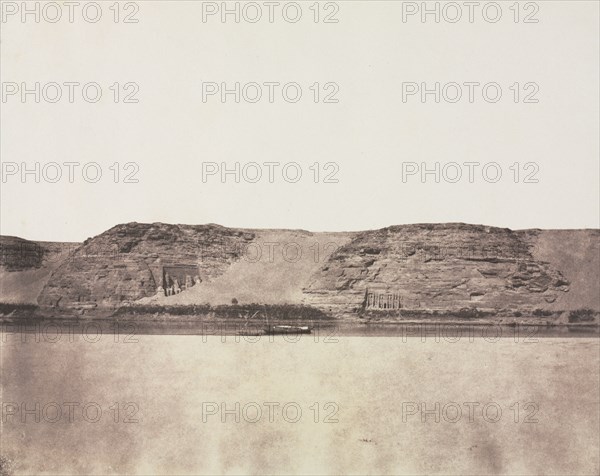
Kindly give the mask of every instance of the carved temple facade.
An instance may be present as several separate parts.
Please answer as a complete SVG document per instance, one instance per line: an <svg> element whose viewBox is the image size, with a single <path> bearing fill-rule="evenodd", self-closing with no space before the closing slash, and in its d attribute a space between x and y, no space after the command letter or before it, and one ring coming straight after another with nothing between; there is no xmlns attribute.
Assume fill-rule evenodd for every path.
<svg viewBox="0 0 600 476"><path fill-rule="evenodd" d="M177 294L184 290L192 287L202 281L199 275L198 266L194 265L180 264L174 264L172 265L166 265L162 267L162 284L158 289L159 292L164 292L165 297Z"/></svg>
<svg viewBox="0 0 600 476"><path fill-rule="evenodd" d="M366 288L364 306L366 310L398 310L402 308L402 298L400 292L377 289L372 289Z"/></svg>

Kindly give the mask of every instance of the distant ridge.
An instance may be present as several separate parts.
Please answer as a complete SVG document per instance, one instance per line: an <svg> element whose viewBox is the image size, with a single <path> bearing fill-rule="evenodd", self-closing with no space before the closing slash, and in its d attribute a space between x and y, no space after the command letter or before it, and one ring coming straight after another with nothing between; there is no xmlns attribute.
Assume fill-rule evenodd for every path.
<svg viewBox="0 0 600 476"><path fill-rule="evenodd" d="M233 299L240 303L304 303L338 315L355 313L363 305L368 288L399 293L406 308L438 310L475 309L486 310L515 309L527 312L537 309L599 309L600 230L518 230L460 223L399 225L362 232L314 233L303 230L269 230L229 228L219 225L180 225L136 222L118 225L80 244L33 242L16 237L0 236L0 302L39 302L41 306L70 307L84 304L102 307L115 307L127 303L182 304L230 304ZM165 296L165 267L174 265L197 267L199 282L175 295ZM32 247L31 253L15 253L15 249Z"/></svg>

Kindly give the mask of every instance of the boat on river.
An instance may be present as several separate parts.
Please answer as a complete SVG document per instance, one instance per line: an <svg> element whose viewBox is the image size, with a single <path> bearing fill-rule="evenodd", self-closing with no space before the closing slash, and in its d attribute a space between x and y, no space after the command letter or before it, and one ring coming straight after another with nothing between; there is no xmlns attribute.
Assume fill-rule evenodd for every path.
<svg viewBox="0 0 600 476"><path fill-rule="evenodd" d="M310 334L313 330L308 326L301 326L279 325L272 325L265 328L265 334L269 335L288 334Z"/></svg>

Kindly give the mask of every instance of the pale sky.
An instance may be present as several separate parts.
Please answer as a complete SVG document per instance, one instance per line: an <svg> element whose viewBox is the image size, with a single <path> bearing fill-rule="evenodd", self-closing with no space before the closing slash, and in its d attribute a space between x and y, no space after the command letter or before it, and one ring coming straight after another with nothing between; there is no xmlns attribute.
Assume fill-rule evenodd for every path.
<svg viewBox="0 0 600 476"><path fill-rule="evenodd" d="M540 1L535 23L522 23L527 12L522 10L517 24L509 7L515 2L501 2L503 17L496 23L487 22L476 11L474 22L420 21L417 14L402 21L402 2L337 1L336 24L321 21L335 10L322 8L317 24L309 2L301 2L303 17L296 23L287 23L277 10L272 24L265 20L221 23L217 14L202 21L202 2L141 1L134 24L113 21L112 2L103 2L103 19L89 24L76 12L74 22L21 22L18 14L3 18L1 37L1 78L6 96L1 104L1 157L4 173L1 184L0 233L38 240L81 241L123 222L213 223L245 228L300 228L315 231L363 230L407 223L465 222L513 228L596 228L600 226L598 1ZM223 184L216 174L203 181L203 163L259 164L264 176L256 183L234 182L231 174ZM218 94L203 99L203 83L260 83L263 96L255 103L228 95L222 104ZM459 83L464 96L457 103L414 95L403 102L403 82L432 85ZM429 174L423 184L418 173L404 178L402 174L423 163L433 169L436 162L461 164L462 179L453 184ZM68 168L61 164L62 178L54 184L27 174L25 184L9 162L34 168L37 161L51 179L57 172L48 163L76 162L73 184L68 181ZM11 93L10 83L31 87L59 83L63 97L56 103ZM78 88L71 104L65 82L98 83L103 93L98 103L86 103ZM465 82L498 83L503 97L496 103L486 102L479 88L470 104ZM296 103L287 103L278 88L270 104L266 82L299 83L303 97ZM83 165L96 162L103 174L98 183L86 183L81 173ZM286 182L280 172L285 164L296 162L303 174L297 183ZM494 161L503 172L497 183L485 182L481 169ZM134 88L122 89L128 82L137 83L136 103L121 102ZM276 162L274 183L269 183L266 162ZM125 175L137 168L138 183L123 183ZM465 162L477 162L471 184ZM337 103L324 103L323 98L336 89ZM119 183L114 183L113 164L119 163ZM120 94L116 105L112 85L118 81ZM319 183L314 183L314 162L319 163ZM331 171L339 183L322 183ZM319 83L319 103L314 103L314 83ZM250 85L244 91L250 100L257 91ZM246 176L253 179L256 168L245 167ZM47 98L54 98L56 89L44 88ZM453 178L456 168L446 166L447 177ZM539 183L523 183L530 173ZM524 103L526 96L539 102ZM448 98L456 91L447 87Z"/></svg>

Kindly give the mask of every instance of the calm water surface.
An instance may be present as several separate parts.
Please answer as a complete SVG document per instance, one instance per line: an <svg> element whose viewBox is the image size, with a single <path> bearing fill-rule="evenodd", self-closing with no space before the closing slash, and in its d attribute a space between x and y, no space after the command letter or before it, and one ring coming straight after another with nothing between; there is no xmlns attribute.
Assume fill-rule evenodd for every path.
<svg viewBox="0 0 600 476"><path fill-rule="evenodd" d="M77 331L54 342L15 332L3 332L1 341L2 431L0 437L1 453L13 461L15 474L213 474L218 473L325 474L599 474L599 338L562 336L533 339L462 337L451 342L447 339L350 335L259 338L252 341L229 336L137 334L126 339L124 334L83 335Z"/></svg>

